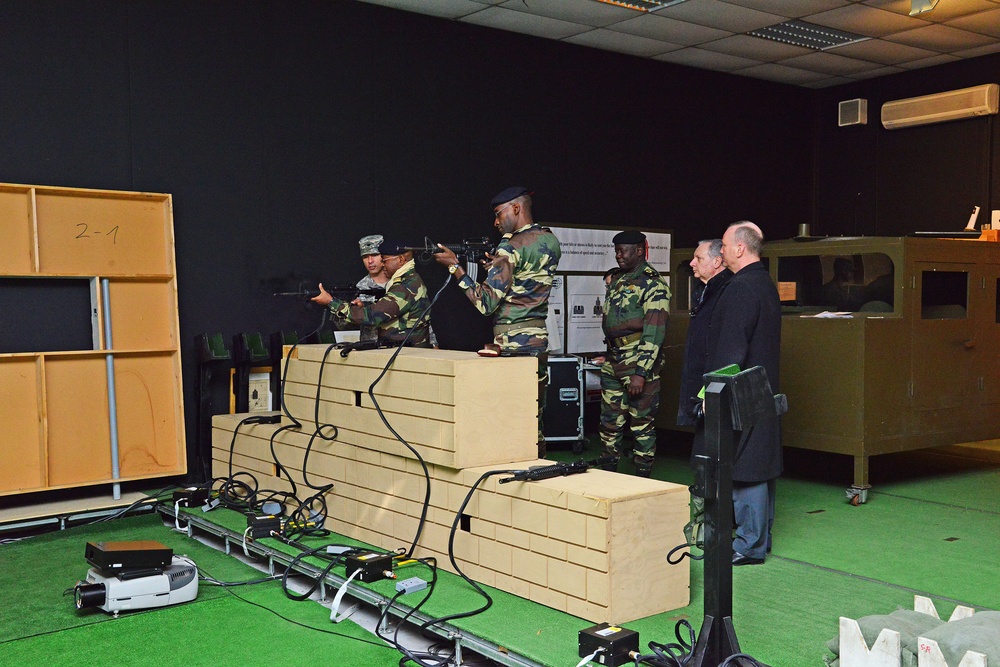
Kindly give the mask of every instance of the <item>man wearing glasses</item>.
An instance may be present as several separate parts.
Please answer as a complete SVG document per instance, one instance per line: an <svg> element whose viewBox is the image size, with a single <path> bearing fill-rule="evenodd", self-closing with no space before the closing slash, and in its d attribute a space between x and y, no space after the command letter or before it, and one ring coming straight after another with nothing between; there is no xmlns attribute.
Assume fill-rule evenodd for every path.
<svg viewBox="0 0 1000 667"><path fill-rule="evenodd" d="M547 381L547 357L548 341L546 323L549 295L561 253L558 241L553 233L533 222L531 195L525 187L510 187L498 194L491 202L494 213L494 225L503 235L495 256L489 256L487 276L482 283L477 283L467 276L453 251L441 245L433 257L457 279L459 286L479 312L493 318L494 345L498 347L501 355L527 355L539 357L539 457L544 457L546 450L541 428L541 418Z"/></svg>
<svg viewBox="0 0 1000 667"><path fill-rule="evenodd" d="M420 318L429 306L429 297L424 283L416 271L412 253L405 244L391 241L382 241L379 247L382 264L389 279L385 286L386 294L373 303L347 302L335 298L319 284L320 294L311 300L326 307L338 318L363 326L376 327L379 344L386 346L398 346L405 340L408 346L421 347L430 347L429 321L427 317Z"/></svg>

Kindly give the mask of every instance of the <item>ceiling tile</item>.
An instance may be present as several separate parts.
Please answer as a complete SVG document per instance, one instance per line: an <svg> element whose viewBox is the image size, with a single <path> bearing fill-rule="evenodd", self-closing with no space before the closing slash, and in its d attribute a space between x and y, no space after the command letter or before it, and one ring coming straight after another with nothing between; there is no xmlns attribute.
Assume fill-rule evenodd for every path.
<svg viewBox="0 0 1000 667"><path fill-rule="evenodd" d="M473 0L360 0L365 2L403 10L407 10L438 17L455 19L483 10L485 6L481 3Z"/></svg>
<svg viewBox="0 0 1000 667"><path fill-rule="evenodd" d="M907 70L894 66L886 66L864 72L860 72L849 75L849 78L857 80L874 78L879 76L883 76L902 72Z"/></svg>
<svg viewBox="0 0 1000 667"><path fill-rule="evenodd" d="M592 29L586 26L565 21L523 13L494 6L459 19L464 22L541 37L553 39L561 39Z"/></svg>
<svg viewBox="0 0 1000 667"><path fill-rule="evenodd" d="M361 0L365 2L510 31L711 70L724 71L815 88L841 84L845 80L866 79L1000 52L1000 0L941 0L935 9L916 17L909 17L910 0L688 0L649 14L590 0ZM873 38L820 52L743 34L789 20L794 19Z"/></svg>
<svg viewBox="0 0 1000 667"><path fill-rule="evenodd" d="M948 54L940 54L940 55L916 61L910 61L898 64L898 66L907 69L918 69L953 62L959 60L958 57Z"/></svg>
<svg viewBox="0 0 1000 667"><path fill-rule="evenodd" d="M989 11L953 20L946 23L948 26L1000 38L1000 7Z"/></svg>
<svg viewBox="0 0 1000 667"><path fill-rule="evenodd" d="M724 2L790 18L797 18L851 4L851 0L723 0Z"/></svg>
<svg viewBox="0 0 1000 667"><path fill-rule="evenodd" d="M770 62L810 53L811 49L747 35L736 35L701 45L705 49L742 57L754 59L759 62Z"/></svg>
<svg viewBox="0 0 1000 667"><path fill-rule="evenodd" d="M939 23L963 16L974 14L995 8L995 4L987 0L943 0L932 10L919 15L921 19ZM895 13L908 16L911 8L911 0L863 0L863 4Z"/></svg>
<svg viewBox="0 0 1000 667"><path fill-rule="evenodd" d="M961 51L957 51L952 54L963 58L972 58L1000 52L1000 43L994 43L989 45L972 49Z"/></svg>
<svg viewBox="0 0 1000 667"><path fill-rule="evenodd" d="M727 37L733 33L725 31L685 22L662 16L658 13L646 13L608 27L609 29L621 32L683 45L692 45Z"/></svg>
<svg viewBox="0 0 1000 667"><path fill-rule="evenodd" d="M781 64L835 76L846 76L859 72L868 71L879 68L878 64L846 57L828 52L814 52L809 54L783 60Z"/></svg>
<svg viewBox="0 0 1000 667"><path fill-rule="evenodd" d="M658 11L657 13L668 18L672 18L735 33L742 33L785 21L785 16L766 13L716 0L686 0L686 1Z"/></svg>
<svg viewBox="0 0 1000 667"><path fill-rule="evenodd" d="M828 75L803 70L774 63L765 63L760 65L738 70L732 73L784 83L800 85L810 82L815 82L827 79Z"/></svg>
<svg viewBox="0 0 1000 667"><path fill-rule="evenodd" d="M830 78L813 82L808 82L801 84L804 87L816 89L822 88L826 88L838 85L843 85L849 83L853 83L852 79L840 77L830 77Z"/></svg>
<svg viewBox="0 0 1000 667"><path fill-rule="evenodd" d="M894 13L858 4L854 4L844 7L808 16L808 21L814 23L872 37L883 36L899 30L906 30L921 26L931 25L926 21L908 16L904 17Z"/></svg>
<svg viewBox="0 0 1000 667"><path fill-rule="evenodd" d="M671 52L653 57L654 59L688 66L723 71L730 71L744 68L761 63L754 60L725 54L712 52L697 48L686 48L681 50Z"/></svg>
<svg viewBox="0 0 1000 667"><path fill-rule="evenodd" d="M508 0L499 5L503 8L577 23L592 27L603 27L632 17L638 12L634 10L596 2L581 2L577 0Z"/></svg>
<svg viewBox="0 0 1000 667"><path fill-rule="evenodd" d="M972 48L985 45L993 41L990 37L976 33L972 33L943 25L932 25L886 36L887 41L905 44L916 47L941 52L947 52Z"/></svg>
<svg viewBox="0 0 1000 667"><path fill-rule="evenodd" d="M570 43L619 52L639 56L648 57L683 48L682 46L638 36L625 34L599 28L588 32L569 37L563 40Z"/></svg>
<svg viewBox="0 0 1000 667"><path fill-rule="evenodd" d="M872 39L837 47L825 52L883 64L890 65L909 60L915 60L936 56L936 52L878 39Z"/></svg>

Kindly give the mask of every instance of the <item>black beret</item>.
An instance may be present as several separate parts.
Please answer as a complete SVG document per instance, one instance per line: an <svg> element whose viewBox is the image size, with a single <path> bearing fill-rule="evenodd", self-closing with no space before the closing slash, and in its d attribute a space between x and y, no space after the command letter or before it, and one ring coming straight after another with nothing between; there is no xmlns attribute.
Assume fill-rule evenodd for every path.
<svg viewBox="0 0 1000 667"><path fill-rule="evenodd" d="M400 255L409 251L410 245L397 240L388 239L390 240L383 240L379 247L380 254L390 256Z"/></svg>
<svg viewBox="0 0 1000 667"><path fill-rule="evenodd" d="M642 232L634 230L627 230L616 234L613 238L613 244L621 244L636 245L644 243L646 241L646 237Z"/></svg>
<svg viewBox="0 0 1000 667"><path fill-rule="evenodd" d="M494 208L499 205L504 204L522 196L531 194L525 187L515 186L517 187L509 187L501 192L492 199L490 206Z"/></svg>

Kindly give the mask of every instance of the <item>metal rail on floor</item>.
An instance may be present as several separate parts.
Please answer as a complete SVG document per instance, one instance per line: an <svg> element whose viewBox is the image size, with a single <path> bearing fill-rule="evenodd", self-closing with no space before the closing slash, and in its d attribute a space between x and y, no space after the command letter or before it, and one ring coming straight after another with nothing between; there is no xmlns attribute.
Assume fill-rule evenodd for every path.
<svg viewBox="0 0 1000 667"><path fill-rule="evenodd" d="M62 530L79 525L106 520L120 514L123 516L154 512L154 505L138 505L123 514L122 509L130 507L126 505L95 510L77 510L56 512L48 516L36 518L25 518L13 519L0 523L0 533L21 532L34 528L49 526L54 530ZM52 524L58 524L57 528Z"/></svg>
<svg viewBox="0 0 1000 667"><path fill-rule="evenodd" d="M234 543L240 550L245 549L267 559L269 574L274 574L275 562L317 580L322 577L320 595L325 599L325 587L331 585L336 588L345 584L347 578L330 572L323 577L324 569L301 560L292 567L294 556L271 548L256 541L244 543L243 535L213 523L201 517L184 512L180 513L179 518L175 517L173 505L160 504L156 507L161 514L186 525L188 536L192 537L195 528L221 539L225 545L225 553L230 554ZM508 667L541 667L545 666L480 637L465 633L459 628L450 624L431 625L428 630L455 645L459 666L462 649L468 649ZM389 605L390 598L352 582L347 584L347 593L353 597L383 610ZM410 608L401 607L398 600L386 613L401 618L408 615L408 621L417 624L435 619L419 610L410 614Z"/></svg>

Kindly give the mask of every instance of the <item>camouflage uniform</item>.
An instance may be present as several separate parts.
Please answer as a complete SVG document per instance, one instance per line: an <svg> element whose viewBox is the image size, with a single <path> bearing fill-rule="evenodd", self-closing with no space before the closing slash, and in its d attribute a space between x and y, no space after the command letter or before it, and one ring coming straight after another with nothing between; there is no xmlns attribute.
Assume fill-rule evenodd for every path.
<svg viewBox="0 0 1000 667"><path fill-rule="evenodd" d="M653 423L659 404L660 370L662 363L662 347L666 335L668 305L671 294L666 282L654 268L644 261L630 272L619 272L614 275L603 308L603 327L608 346L607 358L601 370L602 402L600 433L605 455L618 456L627 415L631 415L631 431L635 440L634 461L638 472L648 471L652 465L656 443L656 435ZM641 396L631 398L628 393L629 377L636 374L646 379Z"/></svg>
<svg viewBox="0 0 1000 667"><path fill-rule="evenodd" d="M494 332L494 343L500 347L502 354L538 356L539 397L539 443L543 442L541 423L547 380L547 357L548 341L546 323L549 295L561 253L557 238L551 231L536 224L531 224L504 236L497 249L496 256L483 283L477 284L466 273L458 283L480 313L493 316Z"/></svg>
<svg viewBox="0 0 1000 667"><path fill-rule="evenodd" d="M367 274L357 282L356 286L359 290L384 288L388 285L378 283L372 278L370 274ZM359 338L362 340L376 340L378 336L378 330L377 326L371 325L361 325ZM359 294L358 299L363 303L374 303L378 297L368 294Z"/></svg>
<svg viewBox="0 0 1000 667"><path fill-rule="evenodd" d="M503 237L497 249L497 255L483 283L478 284L466 275L458 283L475 307L483 314L494 318L494 341L504 352L544 352L548 345L545 321L548 311L548 299L555 273L561 254L558 241L549 229L531 224Z"/></svg>
<svg viewBox="0 0 1000 667"><path fill-rule="evenodd" d="M415 261L409 260L390 279L386 285L386 295L373 303L356 306L344 301L334 298L328 306L331 312L337 317L363 326L367 325L377 327L379 341L388 344L398 344L402 342L410 328L417 327L409 340L409 344L416 347L429 347L428 319L424 318L418 325L417 320L429 305L428 293L422 280L415 270Z"/></svg>

